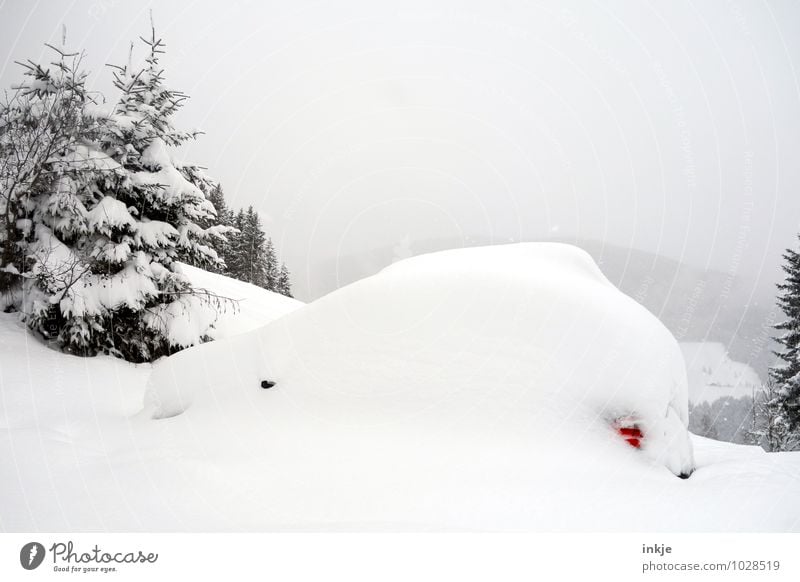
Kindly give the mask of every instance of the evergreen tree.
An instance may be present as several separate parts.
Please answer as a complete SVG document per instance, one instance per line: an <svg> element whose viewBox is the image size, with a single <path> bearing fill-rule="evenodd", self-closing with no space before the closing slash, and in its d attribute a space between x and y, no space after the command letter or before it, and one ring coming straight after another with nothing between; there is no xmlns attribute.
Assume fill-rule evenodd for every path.
<svg viewBox="0 0 800 582"><path fill-rule="evenodd" d="M277 292L280 281L280 271L274 245L271 239L267 239L265 246L264 255L262 259L265 277L263 287L268 290Z"/></svg>
<svg viewBox="0 0 800 582"><path fill-rule="evenodd" d="M154 33L144 41L148 53L142 67L114 66L114 85L121 95L111 111L85 88L86 73L80 67L82 56L53 48L57 58L48 66L25 63L25 80L0 107L0 309L18 309L29 327L73 353L91 354L103 351L134 361L149 361L204 339L224 301L203 290L194 290L176 263L181 261L290 295L289 271L278 263L273 243L266 237L258 214L252 207L235 213L227 206L221 186L207 177L201 167L176 161L174 149L197 137L197 133L178 131L171 121L187 97L166 87L159 62L164 46Z"/></svg>
<svg viewBox="0 0 800 582"><path fill-rule="evenodd" d="M265 235L259 215L251 205L246 210L241 209L235 214L226 206L220 190L218 194L212 194L211 198L220 214L226 217L227 225L234 230L228 236L227 242L222 246L222 253L226 266L224 274L233 278L291 297L291 289L290 274L285 264L279 263L274 245L271 239Z"/></svg>
<svg viewBox="0 0 800 582"><path fill-rule="evenodd" d="M82 56L47 45L56 54L56 59L46 67L29 61L23 65L25 80L0 107L0 293L3 297L2 308L19 307L23 282L28 278L37 277L43 285L56 284L55 279L69 279L71 268L64 267L51 272L47 265L28 261L29 252L41 237L48 238L52 230L71 240L83 233L86 209L78 195L82 181L89 182L95 179L97 173L107 170L113 171L113 164L107 164L107 157L90 145L99 130L99 121L87 112L87 105L94 101L85 86L86 73L81 69Z"/></svg>
<svg viewBox="0 0 800 582"><path fill-rule="evenodd" d="M244 252L244 241L242 237L245 221L245 214L242 208L235 214L231 213L232 226L235 230L232 234L228 235L228 241L227 245L228 253L225 257L225 263L226 265L224 274L235 279L244 281L247 272L246 263L246 258Z"/></svg>
<svg viewBox="0 0 800 582"><path fill-rule="evenodd" d="M217 183L212 186L207 196L215 210L214 216L204 220L201 225L206 228L214 226L218 228L219 234L225 235L215 237L210 241L210 245L215 251L220 260L218 265L208 268L214 272L230 275L228 265L232 257L232 238L238 233L234 225L234 215L227 205L221 185Z"/></svg>
<svg viewBox="0 0 800 582"><path fill-rule="evenodd" d="M780 416L779 423L785 423L793 434L800 434L800 255L794 249L787 249L783 256L785 263L781 266L786 274L785 282L778 284L779 293L777 303L787 318L774 327L784 333L774 339L783 347L776 354L784 363L770 369L770 377L775 383L773 399L780 403Z"/></svg>
<svg viewBox="0 0 800 582"><path fill-rule="evenodd" d="M787 415L785 414L784 403L785 396L774 381L770 380L760 387L755 396L752 425L749 431L750 442L761 446L768 451L787 451L794 450L800 443L800 437L790 429Z"/></svg>
<svg viewBox="0 0 800 582"><path fill-rule="evenodd" d="M275 291L283 295L292 298L291 290L290 275L288 269L284 263L281 264L277 288L276 287Z"/></svg>
<svg viewBox="0 0 800 582"><path fill-rule="evenodd" d="M266 249L266 237L261 226L260 217L251 205L246 211L240 211L236 218L236 227L239 231L235 240L235 245L237 257L235 261L235 269L232 275L238 279L264 288L266 284L266 275L264 261Z"/></svg>
<svg viewBox="0 0 800 582"><path fill-rule="evenodd" d="M180 163L173 158L172 149L196 138L198 133L178 131L171 120L187 97L183 93L166 88L159 62L164 46L153 30L150 39L142 39L149 51L142 68L115 67L114 84L121 94L103 139L104 149L120 164L123 176L110 187L102 202L107 206L114 206L121 222L129 227L119 232L99 232L98 242L113 250L113 255L101 257L106 277L122 278L131 292L122 303L112 298L109 308L114 330L113 344L128 360L151 360L171 351L203 340L214 318L212 309L216 301L210 294L195 292L175 264L179 260L213 269L220 265L219 257L211 245L224 237L225 229L218 226L200 226L214 216L214 207L206 197L213 184L198 166Z"/></svg>
<svg viewBox="0 0 800 582"><path fill-rule="evenodd" d="M233 216L227 205L222 188L220 184L215 184L209 195L209 199L215 209L215 216L214 223L223 226L233 226Z"/></svg>
<svg viewBox="0 0 800 582"><path fill-rule="evenodd" d="M112 112L102 113L92 106L84 86L85 74L79 71L77 56L63 53L51 69L29 64L26 73L30 80L20 89L30 132L17 139L20 151L45 149L19 181L27 186L9 194L4 187L4 209L14 208L16 233L4 231L4 242L13 240L17 258L4 272L17 269L24 284L22 310L27 325L67 350L88 355L102 351L133 361L149 361L205 339L222 301L208 293L194 290L175 264L178 259L213 267L220 262L209 241L224 234L218 226L204 228L199 224L214 215L214 208L204 195L211 183L198 167L175 162L170 149L194 138L196 134L176 131L171 119L186 97L164 87L159 61L164 45L154 34L146 42L149 54L142 68L116 67L115 84L122 96Z"/></svg>

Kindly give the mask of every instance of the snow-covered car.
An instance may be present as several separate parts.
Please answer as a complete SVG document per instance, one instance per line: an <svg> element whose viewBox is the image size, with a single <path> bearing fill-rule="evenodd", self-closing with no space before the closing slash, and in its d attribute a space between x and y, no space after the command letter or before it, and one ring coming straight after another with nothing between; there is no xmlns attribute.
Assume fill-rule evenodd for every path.
<svg viewBox="0 0 800 582"><path fill-rule="evenodd" d="M615 288L585 252L564 244L530 243L444 251L396 262L378 274L338 290L255 331L181 352L159 363L150 379L145 417L195 427L191 446L203 455L252 459L254 482L279 505L311 520L324 519L328 502L339 507L374 501L366 513L353 509L353 519L392 520L380 510L385 495L421 494L417 501L425 507L457 481L476 479L488 498L546 475L556 483L590 475L630 482L638 474L662 471L685 477L695 468L687 426L687 380L679 346L666 328L648 311ZM409 500L404 515L408 519L420 506ZM293 504L299 490L305 503Z"/></svg>

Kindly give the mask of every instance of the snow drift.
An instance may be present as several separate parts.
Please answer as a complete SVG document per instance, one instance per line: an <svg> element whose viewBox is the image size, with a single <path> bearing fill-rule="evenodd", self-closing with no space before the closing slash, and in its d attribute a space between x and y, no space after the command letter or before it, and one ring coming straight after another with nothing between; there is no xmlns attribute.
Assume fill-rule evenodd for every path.
<svg viewBox="0 0 800 582"><path fill-rule="evenodd" d="M218 314L209 335L215 340L254 330L302 306L302 302L258 286L181 263L178 270L189 279L195 289L211 291L215 295L236 301L235 307L226 304Z"/></svg>
<svg viewBox="0 0 800 582"><path fill-rule="evenodd" d="M445 251L405 260L304 307L255 332L198 347L171 357L156 367L149 385L146 413L156 420L179 416L204 430L197 444L219 451L221 433L235 430L236 450L251 450L278 472L290 449L302 458L348 453L345 465L350 475L381 467L390 474L398 456L418 467L454 462L448 444L455 438L474 444L475 455L502 458L514 447L522 447L531 464L545 462L542 472L564 463L576 447L609 463L662 464L675 474L688 475L695 468L687 428L687 381L680 350L669 332L651 314L611 285L586 253L569 245L536 243ZM641 452L629 449L610 426L619 417L634 417L646 435ZM276 381L274 389L261 389L263 379Z"/></svg>

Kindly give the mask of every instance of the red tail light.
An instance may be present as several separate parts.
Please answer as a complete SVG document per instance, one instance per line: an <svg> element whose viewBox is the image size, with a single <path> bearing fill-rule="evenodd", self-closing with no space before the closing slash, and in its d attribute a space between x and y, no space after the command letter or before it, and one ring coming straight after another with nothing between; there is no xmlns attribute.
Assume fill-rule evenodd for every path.
<svg viewBox="0 0 800 582"><path fill-rule="evenodd" d="M619 435L631 446L638 449L641 445L644 435L640 427L635 420L628 418L621 418L614 421L613 426Z"/></svg>

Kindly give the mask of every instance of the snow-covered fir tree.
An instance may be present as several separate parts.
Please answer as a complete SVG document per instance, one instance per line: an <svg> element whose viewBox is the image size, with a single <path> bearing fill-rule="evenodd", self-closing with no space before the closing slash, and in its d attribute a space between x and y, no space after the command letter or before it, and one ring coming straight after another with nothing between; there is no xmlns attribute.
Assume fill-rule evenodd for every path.
<svg viewBox="0 0 800 582"><path fill-rule="evenodd" d="M231 226L233 218L231 210L228 207L224 195L223 190L220 184L215 184L210 193L209 199L215 209L215 220L217 224Z"/></svg>
<svg viewBox="0 0 800 582"><path fill-rule="evenodd" d="M228 263L233 259L231 247L232 240L238 232L233 223L234 216L227 206L221 185L216 182L203 189L206 196L213 206L215 211L213 215L198 222L205 229L212 227L217 227L217 233L225 236L213 236L208 244L216 253L219 260L215 265L198 264L189 257L180 259L193 265L216 273L229 275ZM208 182L207 177L204 182Z"/></svg>
<svg viewBox="0 0 800 582"><path fill-rule="evenodd" d="M784 425L795 436L800 435L800 253L790 248L783 254L784 262L782 267L786 275L784 282L778 285L779 293L777 301L786 318L774 327L783 333L774 339L783 347L776 354L783 363L770 369L770 377L774 382L774 387L770 392L771 409L776 416L775 421L779 426Z"/></svg>
<svg viewBox="0 0 800 582"><path fill-rule="evenodd" d="M148 55L141 68L115 67L115 85L122 95L112 111L101 113L89 103L84 86L85 75L62 63L50 69L31 65L27 72L29 79L20 92L31 101L30 111L46 111L70 128L67 139L55 132L48 140L60 143L49 156L41 158L36 172L42 177L34 181L23 198L7 197L26 214L15 221L16 237L22 236L24 265L12 264L20 273L23 289L20 309L28 326L72 352L88 354L104 351L132 361L148 361L204 340L222 305L221 299L192 287L175 262L182 259L213 268L220 262L209 242L225 231L216 225L204 228L198 224L214 215L214 208L204 192L211 186L199 167L176 162L172 155L173 148L197 136L193 133L177 131L171 120L187 96L165 87L159 61L164 45L154 34L146 42Z"/></svg>
<svg viewBox="0 0 800 582"><path fill-rule="evenodd" d="M271 239L267 239L265 243L263 261L264 267L265 283L264 287L273 291L278 291L280 282L280 269L274 245Z"/></svg>
<svg viewBox="0 0 800 582"><path fill-rule="evenodd" d="M291 293L290 273L286 265L279 262L273 241L264 232L260 217L253 207L249 206L246 210L241 209L234 215L227 206L221 198L214 203L219 215L222 214L225 218L216 221L223 226L231 226L236 230L228 235L228 241L217 247L221 251L225 261L225 267L222 272L226 275L290 297ZM211 201L221 195L221 188L217 194L212 194Z"/></svg>
<svg viewBox="0 0 800 582"><path fill-rule="evenodd" d="M290 276L289 271L285 263L282 262L278 278L278 282L276 288L273 290L285 296L289 297L293 297L291 291L291 287Z"/></svg>
<svg viewBox="0 0 800 582"><path fill-rule="evenodd" d="M164 46L153 30L150 39L143 39L149 53L142 67L123 66L114 68L114 84L121 96L111 117L101 146L120 164L122 176L101 202L116 208L116 224L109 224L110 230L100 231L99 244L113 251L97 254L104 264L106 276L123 278L134 296L112 299L110 318L113 323L115 349L123 348L126 359L150 360L178 348L198 343L205 338L220 305L218 298L193 289L176 264L178 260L213 269L219 265L219 258L210 243L224 238L225 229L218 226L204 227L200 224L214 216L214 207L206 197L213 184L198 166L178 162L173 156L174 148L197 137L197 133L176 130L171 119L188 97L165 86L159 59ZM105 212L109 219L115 214Z"/></svg>
<svg viewBox="0 0 800 582"><path fill-rule="evenodd" d="M96 118L88 113L88 104L93 100L85 86L86 73L81 69L82 55L67 52L49 45L56 59L45 66L29 61L23 65L25 80L0 107L0 246L0 292L4 309L19 307L24 280L37 276L44 285L55 285L58 278L68 279L75 264L67 265L49 273L43 264L29 263L29 252L41 237L48 238L53 230L70 240L81 234L86 211L74 185L95 180L101 171L112 171L115 165L91 145L92 138L98 136L99 126Z"/></svg>
<svg viewBox="0 0 800 582"><path fill-rule="evenodd" d="M101 95L87 92L81 56L52 47L56 59L48 65L25 63L25 80L0 106L0 309L18 309L28 326L73 353L107 352L135 361L145 361L204 340L221 300L191 287L177 266L177 260L229 275L290 296L289 270L279 268L272 243L265 235L257 212L251 208L235 217L226 204L221 186L208 178L201 167L175 161L174 148L196 137L196 133L176 130L171 120L187 96L165 87L159 59L165 45L153 34L145 42L148 55L141 67L115 67L114 84L121 97L111 108Z"/></svg>
<svg viewBox="0 0 800 582"><path fill-rule="evenodd" d="M240 235L243 239L242 244L246 263L245 268L245 277L248 282L266 289L270 288L268 253L271 242L267 238L263 230L261 220L257 213L251 205L246 211L244 224Z"/></svg>
<svg viewBox="0 0 800 582"><path fill-rule="evenodd" d="M212 246L225 264L230 256L230 236L234 235L236 231L233 225L233 216L232 211L228 208L221 184L216 184L212 189L208 197L215 210L215 215L208 222L207 226L211 226L215 225L229 228L224 239L218 238L212 242ZM217 272L223 273L227 270L224 264Z"/></svg>
<svg viewBox="0 0 800 582"><path fill-rule="evenodd" d="M241 235L245 220L245 213L243 209L240 209L236 212L230 211L230 225L235 231L228 236L228 244L226 245L227 253L224 257L225 261L225 265L224 274L238 280L245 280L246 272L246 262L242 246L244 243Z"/></svg>
<svg viewBox="0 0 800 582"><path fill-rule="evenodd" d="M752 425L749 431L750 442L761 446L768 451L781 451L794 450L800 443L800 439L790 428L787 416L784 409L784 400L785 396L773 380L769 380L759 388L755 395L755 400L752 417Z"/></svg>

